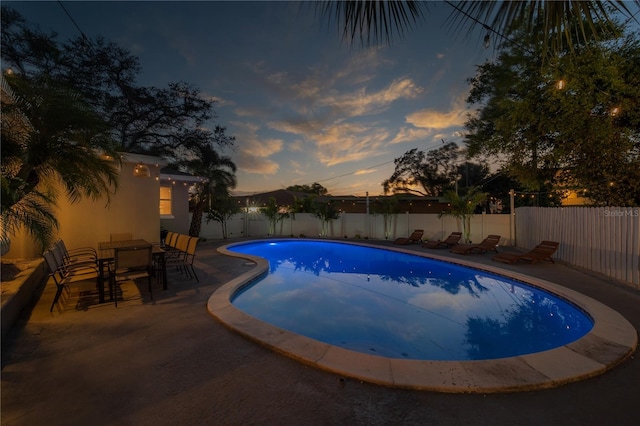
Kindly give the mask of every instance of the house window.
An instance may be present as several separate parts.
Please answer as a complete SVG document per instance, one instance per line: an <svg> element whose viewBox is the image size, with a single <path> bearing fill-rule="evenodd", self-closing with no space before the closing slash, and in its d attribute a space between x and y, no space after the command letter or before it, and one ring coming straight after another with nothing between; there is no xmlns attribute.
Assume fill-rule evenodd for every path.
<svg viewBox="0 0 640 426"><path fill-rule="evenodd" d="M160 203L159 208L161 216L172 216L172 187L168 186L160 186Z"/></svg>

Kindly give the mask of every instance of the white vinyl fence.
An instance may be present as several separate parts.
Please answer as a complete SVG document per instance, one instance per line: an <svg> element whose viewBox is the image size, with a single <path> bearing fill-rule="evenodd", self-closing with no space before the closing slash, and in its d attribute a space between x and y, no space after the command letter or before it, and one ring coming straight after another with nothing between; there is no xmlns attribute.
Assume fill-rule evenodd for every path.
<svg viewBox="0 0 640 426"><path fill-rule="evenodd" d="M406 214L392 215L387 234L389 239L393 240L400 237L407 237L416 229L424 229L424 239L445 239L451 232L462 231L460 220L450 217L439 218L436 214ZM385 239L385 226L383 216L363 213L343 213L340 218L330 223L327 238L352 238ZM501 235L501 245L511 245L509 215L487 214L478 214L473 217L471 223L471 242L479 242L491 234ZM268 237L269 225L267 218L259 213L242 213L234 216L227 224L228 238L249 237ZM318 237L322 231L321 221L312 214L304 213L297 213L294 218L285 219L277 224L274 236L293 237ZM220 223L202 221L201 237L211 239L223 239L222 230Z"/></svg>
<svg viewBox="0 0 640 426"><path fill-rule="evenodd" d="M601 208L583 207L548 208L534 207L521 207L516 210L516 246L528 249L532 248L544 240L558 241L560 244L555 257L560 260L640 287L640 207L627 208L605 207Z"/></svg>

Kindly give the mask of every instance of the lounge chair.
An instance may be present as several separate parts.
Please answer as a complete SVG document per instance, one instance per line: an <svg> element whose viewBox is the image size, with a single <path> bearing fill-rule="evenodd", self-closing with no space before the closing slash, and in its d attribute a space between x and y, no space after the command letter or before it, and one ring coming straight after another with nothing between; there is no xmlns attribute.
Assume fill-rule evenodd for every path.
<svg viewBox="0 0 640 426"><path fill-rule="evenodd" d="M550 241L544 241L525 254L500 253L492 258L492 260L512 264L521 261L526 261L532 263L536 263L542 261L550 261L551 263L555 263L552 256L558 248L559 244L558 242Z"/></svg>
<svg viewBox="0 0 640 426"><path fill-rule="evenodd" d="M453 247L449 252L460 254L485 253L489 251L494 251L498 253L497 249L501 236L497 235L490 235L480 243L476 244L460 244Z"/></svg>
<svg viewBox="0 0 640 426"><path fill-rule="evenodd" d="M452 232L444 241L436 240L428 241L421 245L424 248L432 248L436 249L441 248L450 248L457 245L462 236L462 232Z"/></svg>
<svg viewBox="0 0 640 426"><path fill-rule="evenodd" d="M407 245L420 242L424 233L424 229L417 229L413 231L413 233L407 238L399 238L394 241L394 244L403 245Z"/></svg>

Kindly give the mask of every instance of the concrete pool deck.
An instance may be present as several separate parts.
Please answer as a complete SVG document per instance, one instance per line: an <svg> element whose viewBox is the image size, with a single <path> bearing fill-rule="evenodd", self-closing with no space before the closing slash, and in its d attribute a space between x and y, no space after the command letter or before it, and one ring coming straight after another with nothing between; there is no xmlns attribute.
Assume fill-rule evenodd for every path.
<svg viewBox="0 0 640 426"><path fill-rule="evenodd" d="M199 246L196 261L200 282L185 280L172 273L168 291L154 290L154 302L150 301L144 287L125 287L125 300L116 308L111 304L98 305L92 292L66 299L60 311L48 312L54 289L48 286L29 315L22 317L2 342L1 421L3 425L162 425L166 424L187 425L366 425L387 424L478 425L601 424L636 425L638 413L637 391L640 380L640 363L637 353L604 374L551 389L499 394L455 394L391 388L364 382L314 368L284 356L239 335L213 319L206 309L208 299L215 290L253 268L242 259L222 256L215 251L222 242L205 242ZM640 292L590 273L559 265L504 265L491 262L491 255L461 256L438 250L439 255L469 260L521 273L564 286L599 301L623 315L636 329L640 329ZM425 251L415 245L405 250ZM391 246L391 242L374 242L381 245Z"/></svg>

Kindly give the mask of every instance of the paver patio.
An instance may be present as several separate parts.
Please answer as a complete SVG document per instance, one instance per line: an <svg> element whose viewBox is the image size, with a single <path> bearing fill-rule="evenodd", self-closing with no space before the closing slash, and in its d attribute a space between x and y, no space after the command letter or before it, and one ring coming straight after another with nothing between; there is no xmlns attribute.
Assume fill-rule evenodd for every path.
<svg viewBox="0 0 640 426"><path fill-rule="evenodd" d="M95 304L96 295L67 299L62 312L48 313L54 288L47 287L28 318L23 317L2 343L1 425L253 425L385 425L389 424L478 425L535 425L636 424L640 411L637 401L640 367L637 354L601 376L547 390L506 394L452 394L394 389L353 380L307 366L245 339L214 320L207 312L206 302L215 289L250 268L242 259L225 257L215 251L222 242L200 243L196 259L200 283L172 274L168 291L154 290L154 302L149 301L144 286L125 286L125 299L116 309L111 303ZM640 291L560 264L520 265L501 266L566 286L596 299L621 313L636 329L640 329ZM496 266L488 254L463 258ZM376 242L391 247L393 242ZM448 256L463 256L440 252Z"/></svg>

